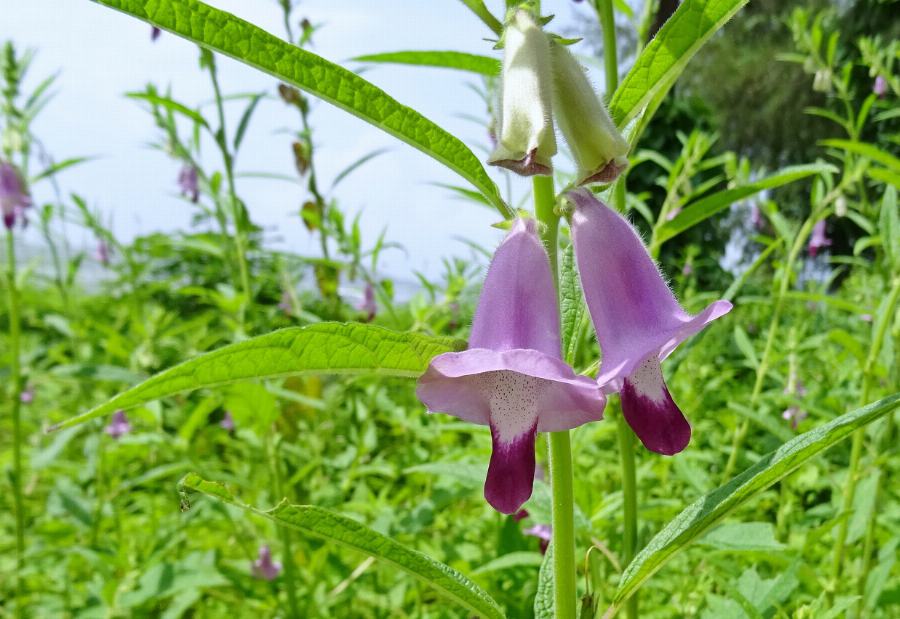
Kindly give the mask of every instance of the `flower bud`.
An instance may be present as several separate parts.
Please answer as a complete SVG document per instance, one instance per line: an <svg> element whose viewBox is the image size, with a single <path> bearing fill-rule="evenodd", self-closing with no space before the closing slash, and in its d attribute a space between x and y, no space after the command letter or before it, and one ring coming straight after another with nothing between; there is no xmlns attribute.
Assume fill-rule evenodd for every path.
<svg viewBox="0 0 900 619"><path fill-rule="evenodd" d="M618 130L587 78L584 70L565 45L551 40L550 47L554 79L553 102L556 121L571 150L578 168L577 185L613 182L628 165L627 156L629 145Z"/></svg>
<svg viewBox="0 0 900 619"><path fill-rule="evenodd" d="M551 158L557 151L551 111L551 97L552 81L548 40L529 12L518 10L513 16L506 28L504 35L505 42L499 112L499 122L498 143L488 160L490 164L504 167L524 176L539 174L548 175L552 173Z"/></svg>

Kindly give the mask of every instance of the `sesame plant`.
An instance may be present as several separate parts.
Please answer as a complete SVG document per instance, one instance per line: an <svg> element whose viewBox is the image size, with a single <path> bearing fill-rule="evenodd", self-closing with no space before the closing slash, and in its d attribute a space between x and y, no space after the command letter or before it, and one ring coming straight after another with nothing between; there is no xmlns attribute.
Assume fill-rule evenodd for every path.
<svg viewBox="0 0 900 619"><path fill-rule="evenodd" d="M799 66L823 101L805 112L830 124L814 158L768 169L752 156L718 148L715 131L661 121L690 62L746 5L748 0L686 0L665 15L662 4L586 0L580 12L599 32L603 71L594 70L584 41L560 30L541 1L462 2L481 23L484 52L378 49L351 62L376 71L398 64L471 74L488 110L466 110L491 136L486 156L354 71L312 52L318 25L298 17L293 1L279 0L285 31L277 35L199 0L93 0L152 26L152 37L177 36L196 43L209 101L195 104L154 83L127 94L153 122L153 148L172 160L172 186L194 215L195 231L120 241L88 197L60 190L57 174L87 159L52 162L32 128L50 80L22 94L29 58L5 47L0 198L6 232L4 350L10 431L2 438L10 488L3 498L0 608L12 616L528 617L888 617L897 612L897 424L900 323L900 214L898 203L896 46L873 36L843 41L833 13L796 9L787 23L795 48L778 61ZM370 245L334 197L334 187L383 151L368 153L328 180L318 170L314 119L319 104L338 106L459 175L450 192L496 214L497 248L446 262L440 282L420 275L417 295L401 302L378 266L389 232ZM285 184L299 194L297 216L319 245L316 257L270 250L254 218L248 176ZM259 109L287 106L297 123L271 139L291 158L297 176L278 177L243 161L241 147ZM39 274L16 258L16 240L29 217L38 219L54 268ZM216 68L236 60L274 77L272 92L229 94ZM80 226L97 242L91 259L65 246L65 226ZM106 274L97 292L78 286L78 270L92 259ZM638 40L634 56L621 62L623 26ZM51 182L53 198L39 208L34 194ZM666 139L667 149L648 147L649 138ZM346 283L360 291L360 300L346 298ZM521 202L512 186L531 188ZM240 109L236 126L225 109Z"/></svg>

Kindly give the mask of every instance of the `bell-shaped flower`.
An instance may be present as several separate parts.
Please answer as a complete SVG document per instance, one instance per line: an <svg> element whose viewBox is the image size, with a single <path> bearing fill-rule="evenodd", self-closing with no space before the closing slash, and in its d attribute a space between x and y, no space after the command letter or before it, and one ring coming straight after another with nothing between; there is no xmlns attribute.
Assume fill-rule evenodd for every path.
<svg viewBox="0 0 900 619"><path fill-rule="evenodd" d="M280 574L282 567L280 562L273 561L270 547L265 544L259 547L258 559L251 564L252 572L255 577L259 579L270 581L274 580Z"/></svg>
<svg viewBox="0 0 900 619"><path fill-rule="evenodd" d="M0 161L0 213L2 213L3 223L7 229L12 229L18 218L25 224L25 209L32 205L32 201L25 184L18 171L11 163Z"/></svg>
<svg viewBox="0 0 900 619"><path fill-rule="evenodd" d="M230 433L235 430L235 422L231 412L226 410L222 418L219 422L219 426L223 429Z"/></svg>
<svg viewBox="0 0 900 619"><path fill-rule="evenodd" d="M499 109L499 130L497 134L497 144L489 159L490 164L507 168L521 175L548 175L552 173L551 159L557 150L551 110L552 81L548 40L541 28L527 11L519 10L514 13L504 33L504 52Z"/></svg>
<svg viewBox="0 0 900 619"><path fill-rule="evenodd" d="M808 252L811 257L815 257L821 249L831 246L832 242L827 236L826 229L826 221L823 219L818 221L814 224L808 244Z"/></svg>
<svg viewBox="0 0 900 619"><path fill-rule="evenodd" d="M534 221L518 220L495 254L488 271L472 326L468 350L436 356L418 383L417 395L430 411L450 413L464 420L490 426L493 449L484 489L485 499L502 513L514 514L531 495L535 471L535 440L537 432L562 431L601 418L606 399L596 383L589 378L577 375L561 358L560 319L553 278L547 254L536 232Z"/></svg>
<svg viewBox="0 0 900 619"><path fill-rule="evenodd" d="M872 90L875 95L879 98L884 98L887 92L887 81L883 75L879 75L874 79Z"/></svg>
<svg viewBox="0 0 900 619"><path fill-rule="evenodd" d="M571 221L575 253L585 298L600 344L602 356L598 382L606 393L620 391L624 418L646 447L657 453L672 455L684 449L690 440L691 428L672 398L664 382L660 364L680 343L703 329L708 323L730 311L732 304L724 300L714 302L696 316L691 316L682 309L651 258L636 231L626 219L595 198L588 190L581 189L568 193L576 206Z"/></svg>
<svg viewBox="0 0 900 619"><path fill-rule="evenodd" d="M629 146L613 122L606 108L592 87L583 68L565 45L556 41L550 41L550 52L554 79L553 100L554 116L578 166L577 184L610 183L627 167Z"/></svg>

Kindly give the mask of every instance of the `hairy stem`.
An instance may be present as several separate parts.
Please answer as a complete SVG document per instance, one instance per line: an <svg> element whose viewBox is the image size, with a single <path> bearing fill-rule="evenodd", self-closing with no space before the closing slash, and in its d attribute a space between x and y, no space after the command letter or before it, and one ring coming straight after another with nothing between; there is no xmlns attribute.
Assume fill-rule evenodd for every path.
<svg viewBox="0 0 900 619"><path fill-rule="evenodd" d="M554 594L557 619L575 619L577 598L575 564L574 513L573 471L570 438L568 431L549 433L549 465L552 495L552 535L555 589ZM540 224L540 232L549 256L554 280L558 285L558 216L555 210L556 202L552 177L536 176L532 179L535 214Z"/></svg>

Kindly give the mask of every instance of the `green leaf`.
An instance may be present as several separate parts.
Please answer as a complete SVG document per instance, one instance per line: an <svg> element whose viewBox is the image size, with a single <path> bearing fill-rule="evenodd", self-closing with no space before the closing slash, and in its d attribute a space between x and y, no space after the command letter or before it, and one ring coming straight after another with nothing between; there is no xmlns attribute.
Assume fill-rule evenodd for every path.
<svg viewBox="0 0 900 619"><path fill-rule="evenodd" d="M362 62L379 63L389 63L446 68L467 71L491 77L499 75L501 66L500 62L497 58L455 51L397 51L364 55L355 57L351 60Z"/></svg>
<svg viewBox="0 0 900 619"><path fill-rule="evenodd" d="M482 574L490 572L506 570L511 568L524 567L534 568L543 565L543 557L539 552L529 551L518 551L508 553L500 556L483 565L475 570L474 574Z"/></svg>
<svg viewBox="0 0 900 619"><path fill-rule="evenodd" d="M577 349L582 321L585 311L585 304L579 283L577 269L574 257L573 244L569 244L563 252L560 277L560 300L562 331L562 347L563 357L569 364L573 364Z"/></svg>
<svg viewBox="0 0 900 619"><path fill-rule="evenodd" d="M800 435L761 458L758 462L724 485L700 498L684 510L663 528L625 569L610 610L615 612L648 579L660 569L673 557L731 511L765 490L812 458L857 430L893 411L900 403L900 392L841 416L815 429Z"/></svg>
<svg viewBox="0 0 900 619"><path fill-rule="evenodd" d="M834 166L818 163L786 167L772 175L758 181L734 188L722 191L695 201L687 206L673 219L662 224L656 231L655 242L659 245L725 209L735 202L746 198L767 189L773 189L810 176L832 170Z"/></svg>
<svg viewBox="0 0 900 619"><path fill-rule="evenodd" d="M554 577L553 556L552 542L548 547L542 564L539 573L538 586L534 601L534 611L535 619L555 619Z"/></svg>
<svg viewBox="0 0 900 619"><path fill-rule="evenodd" d="M34 184L43 179L53 176L62 171L68 168L96 159L96 157L74 157L53 164L48 167L29 180L29 184Z"/></svg>
<svg viewBox="0 0 900 619"><path fill-rule="evenodd" d="M250 23L196 0L92 0L98 3L126 13L192 41L210 50L224 54L274 76L348 112L420 150L453 170L482 192L505 218L511 218L512 214L479 160L460 140L414 110L401 104L379 88L352 72L308 51L286 42Z"/></svg>
<svg viewBox="0 0 900 619"><path fill-rule="evenodd" d="M440 594L464 607L470 612L486 619L501 619L505 616L497 602L470 580L452 568L375 531L356 521L335 512L311 505L293 505L284 500L271 510L262 510L238 501L223 484L204 480L193 472L182 479L179 485L183 497L183 507L189 507L186 491L196 491L271 520L277 523L369 555L392 564L432 587Z"/></svg>
<svg viewBox="0 0 900 619"><path fill-rule="evenodd" d="M717 550L734 552L736 551L779 552L784 549L784 545L776 540L774 527L771 523L763 522L750 522L744 523L737 522L724 524L709 532L697 543Z"/></svg>
<svg viewBox="0 0 900 619"><path fill-rule="evenodd" d="M146 101L154 105L158 105L172 112L176 112L192 120L196 123L208 129L210 128L206 120L198 111L191 109L185 105L176 101L170 97L159 95L151 91L145 92L135 92L125 93L127 97L134 99Z"/></svg>
<svg viewBox="0 0 900 619"><path fill-rule="evenodd" d="M249 126L250 120L260 100L266 93L262 92L252 95L250 100L239 122L235 135L233 143L234 149L238 150L243 140L246 131Z"/></svg>
<svg viewBox="0 0 900 619"><path fill-rule="evenodd" d="M87 412L51 427L48 431L70 427L109 413L187 391L248 380L308 374L375 374L383 376L417 377L424 372L431 358L442 353L461 349L465 345L457 340L393 331L369 324L324 322L308 326L284 329L236 343L202 355L163 371Z"/></svg>
<svg viewBox="0 0 900 619"><path fill-rule="evenodd" d="M896 172L900 172L900 159L887 152L882 150L871 144L841 139L830 139L820 141L821 145L837 148L863 156L886 166Z"/></svg>
<svg viewBox="0 0 900 619"><path fill-rule="evenodd" d="M615 92L610 103L610 113L620 129L637 116L656 95L667 91L684 69L689 61L705 42L731 18L749 0L685 0L642 52L631 69Z"/></svg>
<svg viewBox="0 0 900 619"><path fill-rule="evenodd" d="M503 29L503 25L487 8L482 0L461 0L473 13L481 19L483 23L489 27L496 35L501 36Z"/></svg>

